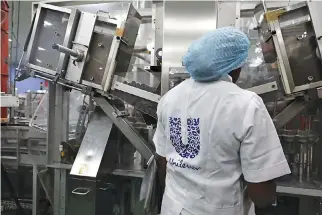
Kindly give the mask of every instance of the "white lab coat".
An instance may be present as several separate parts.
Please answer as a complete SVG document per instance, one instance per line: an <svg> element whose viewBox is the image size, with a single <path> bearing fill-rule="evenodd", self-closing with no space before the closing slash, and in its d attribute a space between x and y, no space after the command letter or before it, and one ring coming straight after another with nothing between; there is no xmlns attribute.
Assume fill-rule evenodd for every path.
<svg viewBox="0 0 322 215"><path fill-rule="evenodd" d="M164 95L158 105L158 123L154 138L157 153L167 159L166 187L162 204L161 215L243 215L248 206L243 194L244 187L241 178L242 174L246 181L256 183L270 180L291 173L284 155L278 136L272 121L260 97L252 92L244 90L232 83L230 76L226 76L219 81L206 83L202 83L189 79L183 82Z"/></svg>

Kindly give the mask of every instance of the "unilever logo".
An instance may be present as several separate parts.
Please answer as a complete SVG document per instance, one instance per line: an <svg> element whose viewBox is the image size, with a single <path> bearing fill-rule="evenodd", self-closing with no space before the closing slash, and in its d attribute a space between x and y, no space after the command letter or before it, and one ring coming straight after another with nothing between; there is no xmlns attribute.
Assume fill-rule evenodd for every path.
<svg viewBox="0 0 322 215"><path fill-rule="evenodd" d="M187 119L187 136L188 140L187 144L183 144L181 130L181 118L171 117L169 117L170 129L170 139L172 143L173 146L178 154L183 158L188 158L192 159L196 157L199 153L200 149L200 127L199 129L200 119L198 118L191 118Z"/></svg>

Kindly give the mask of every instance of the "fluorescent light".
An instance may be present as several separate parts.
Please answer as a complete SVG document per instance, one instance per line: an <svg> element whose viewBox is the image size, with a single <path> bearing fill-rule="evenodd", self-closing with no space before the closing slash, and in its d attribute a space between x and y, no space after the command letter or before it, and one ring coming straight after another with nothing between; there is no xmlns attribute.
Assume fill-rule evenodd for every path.
<svg viewBox="0 0 322 215"><path fill-rule="evenodd" d="M43 47L38 47L38 50L43 51L47 50L43 48L41 48Z"/></svg>
<svg viewBox="0 0 322 215"><path fill-rule="evenodd" d="M52 23L48 22L49 21L44 21L44 26L52 26Z"/></svg>
<svg viewBox="0 0 322 215"><path fill-rule="evenodd" d="M9 37L8 41L11 42L12 41Z"/></svg>
<svg viewBox="0 0 322 215"><path fill-rule="evenodd" d="M37 62L42 63L42 61L38 59L36 59Z"/></svg>

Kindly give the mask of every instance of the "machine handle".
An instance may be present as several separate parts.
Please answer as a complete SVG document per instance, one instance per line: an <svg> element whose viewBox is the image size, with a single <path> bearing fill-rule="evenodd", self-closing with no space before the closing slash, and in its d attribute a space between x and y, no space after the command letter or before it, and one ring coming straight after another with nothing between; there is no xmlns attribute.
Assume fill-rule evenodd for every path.
<svg viewBox="0 0 322 215"><path fill-rule="evenodd" d="M87 188L76 188L71 192L74 194L78 195L82 195L83 196L88 194L91 190Z"/></svg>

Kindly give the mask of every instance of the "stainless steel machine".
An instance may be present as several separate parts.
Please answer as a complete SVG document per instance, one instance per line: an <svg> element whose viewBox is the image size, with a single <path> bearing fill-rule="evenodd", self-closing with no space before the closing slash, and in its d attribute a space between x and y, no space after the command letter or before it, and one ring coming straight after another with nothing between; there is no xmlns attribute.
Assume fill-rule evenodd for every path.
<svg viewBox="0 0 322 215"><path fill-rule="evenodd" d="M322 106L321 57L320 41L322 25L317 11L322 8L322 2L303 2L292 5L287 2L277 4L264 1L258 5L247 2L207 1L203 2L151 1L141 1L110 3L81 3L56 1L49 4L35 3L33 21L24 49L24 54L18 68L20 75L17 80L30 76L44 79L50 82L48 91L43 97L30 121L30 129L47 136L43 147L27 148L29 161L33 167L33 183L32 210L34 215L39 212L39 187L43 188L52 206L52 214L100 214L104 212L110 214L146 214L139 199L140 186L148 159L153 155L154 149L152 141L153 131L156 125L156 107L161 96L189 76L182 65L182 57L191 42L206 32L218 27L230 25L241 28L251 39L250 57L244 68L238 85L262 96L277 128L292 171L291 175L281 178L278 183L277 214L322 214L321 200L322 196L322 167L319 152L321 147L320 132L322 124L321 111ZM203 13L195 13L196 7Z"/></svg>

